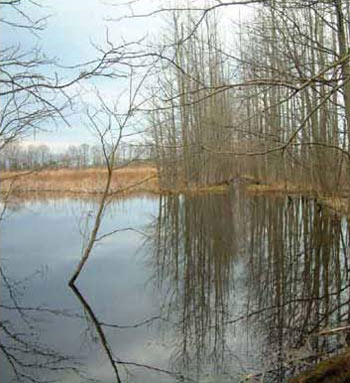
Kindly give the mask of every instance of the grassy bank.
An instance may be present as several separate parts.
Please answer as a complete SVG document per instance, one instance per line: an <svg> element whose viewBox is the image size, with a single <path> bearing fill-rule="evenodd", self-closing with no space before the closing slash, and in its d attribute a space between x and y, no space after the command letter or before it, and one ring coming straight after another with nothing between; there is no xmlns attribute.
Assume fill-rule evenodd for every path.
<svg viewBox="0 0 350 383"><path fill-rule="evenodd" d="M279 194L302 195L316 198L321 203L335 212L346 215L350 215L350 208L348 192L340 191L339 190L327 191L318 190L310 185L300 185L288 182L270 182L264 183L255 180L245 186L248 193L256 195L263 194Z"/></svg>
<svg viewBox="0 0 350 383"><path fill-rule="evenodd" d="M34 171L10 172L1 172L0 176L1 188L1 193L5 194L10 191L14 194L33 193L78 194L99 194L103 192L107 176L107 169L99 168L93 168L89 169L65 169ZM110 191L112 193L141 192L158 193L159 189L156 168L149 166L131 166L123 168L116 169L113 174Z"/></svg>
<svg viewBox="0 0 350 383"><path fill-rule="evenodd" d="M350 383L350 353L348 352L341 355L331 358L319 363L313 368L303 373L299 376L295 378L290 380L290 383Z"/></svg>

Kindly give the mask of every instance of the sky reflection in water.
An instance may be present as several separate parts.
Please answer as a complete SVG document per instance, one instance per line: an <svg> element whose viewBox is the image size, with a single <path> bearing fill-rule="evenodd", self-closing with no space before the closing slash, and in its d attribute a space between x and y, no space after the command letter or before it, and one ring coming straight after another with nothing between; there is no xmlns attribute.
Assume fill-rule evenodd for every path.
<svg viewBox="0 0 350 383"><path fill-rule="evenodd" d="M82 315L82 309L67 284L81 253L82 238L79 232L80 217L93 207L87 203L72 200L60 201L53 201L27 203L11 215L3 225L1 246L2 266L9 280L18 281L28 278L20 292L19 300L23 306L52 308ZM150 276L144 265L142 245L144 238L135 232L121 232L107 239L97 246L79 279L77 284L94 309L105 322L126 325L138 322L153 316L158 307L157 294L151 289L144 289ZM38 324L42 331L40 335L41 340L67 355L86 356L84 367L89 376L110 380L112 375L108 364L98 345L91 342L85 320L45 314L36 312L35 317L45 322ZM164 358L164 351L158 351L161 346L152 347L152 330L146 327L139 330L114 330L108 331L109 340L113 346L117 345L116 355L123 359L155 363ZM142 230L157 212L157 200L144 197L118 202L105 217L101 233L124 227L134 227ZM1 368L2 381L9 381L8 368ZM22 323L18 315L3 313L10 316L13 323ZM2 302L11 304L4 289L2 289Z"/></svg>
<svg viewBox="0 0 350 383"><path fill-rule="evenodd" d="M341 344L340 337L322 339L314 335L323 328L337 325L348 320L349 282L347 260L349 239L347 222L325 211L313 200L257 197L246 198L234 192L227 195L175 196L156 198L138 196L112 204L104 219L100 234L116 229L133 228L145 233L148 238L133 231L122 231L98 243L77 282L77 286L99 320L106 324L133 325L154 317L161 317L150 324L130 329L117 329L104 326L104 332L116 359L179 372L175 377L147 369L128 366L131 381L170 382L183 377L196 381L237 381L247 373L259 374L263 368L273 371L269 379L282 382L297 368L285 366L295 349L303 356ZM58 359L52 355L38 356L34 369L18 368L42 379L54 376L63 382L86 381L87 377L106 382L114 380L113 371L102 349L93 325L67 283L80 258L85 217L93 217L94 203L67 199L26 202L14 209L3 225L1 236L2 288L2 322L32 346L34 351L48 353L48 347L68 359ZM28 363L22 345L15 342L17 350L9 348L13 344L2 330L1 344ZM11 370L2 353L1 381L10 382ZM37 366L43 361L69 369L50 371ZM21 311L7 309L17 304L26 308ZM119 365L123 381L127 381L124 368ZM14 301L9 295L9 286L13 286Z"/></svg>

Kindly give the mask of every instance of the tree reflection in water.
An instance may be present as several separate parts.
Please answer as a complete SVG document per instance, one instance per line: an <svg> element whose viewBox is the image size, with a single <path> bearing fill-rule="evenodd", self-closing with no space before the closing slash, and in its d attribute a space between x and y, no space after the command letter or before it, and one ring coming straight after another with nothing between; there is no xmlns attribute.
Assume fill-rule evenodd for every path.
<svg viewBox="0 0 350 383"><path fill-rule="evenodd" d="M251 247L247 279L247 285L251 286L251 302L250 311L259 313L250 320L258 324L259 331L265 335L265 353L269 354L271 366L279 372L281 381L286 371L286 361L304 357L306 361L313 361L343 345L343 341L340 336L328 337L318 336L322 329L334 327L349 323L350 288L348 259L349 255L349 226L347 221L329 213L315 201L303 198L289 199L279 203L270 199L263 198L263 204L257 198L252 206L251 221L258 223L251 225L249 234Z"/></svg>
<svg viewBox="0 0 350 383"><path fill-rule="evenodd" d="M122 326L114 324L108 324L100 321L92 307L75 284L70 284L71 289L81 304L86 314L86 320L91 321L93 328L96 332L103 350L104 351L113 370L114 376L117 383L124 381L124 376L128 382L130 375L132 378L132 372L127 369L129 368L136 368L162 374L172 378L172 381L184 381L185 379L181 373L167 370L158 367L131 361L125 361L115 356L112 348L108 341L104 328L125 329L134 329L151 323L156 320L161 319L158 317L154 317L136 324ZM122 366L125 368L122 375L117 366Z"/></svg>
<svg viewBox="0 0 350 383"><path fill-rule="evenodd" d="M231 313L236 305L235 277L237 273L234 268L235 262L239 262L244 249L243 242L245 227L245 212L246 206L237 204L236 199L227 195L201 195L199 196L172 196L160 198L158 219L150 230L153 231L152 244L154 251L151 263L155 271L155 279L164 292L163 315L168 317L172 325L176 322L174 333L175 351L173 355L173 364L182 369L192 373L196 370L196 379L200 378L203 366L206 374L212 374L212 367L215 374L226 375L231 373L232 361L237 362L237 355L232 354L232 336L227 325Z"/></svg>
<svg viewBox="0 0 350 383"><path fill-rule="evenodd" d="M197 379L206 374L218 374L229 379L233 375L250 373L262 380L284 381L287 376L296 372L304 363L312 363L329 354L341 349L343 345L342 334L324 338L319 334L322 329L348 324L350 320L350 290L348 258L349 254L349 227L347 221L329 213L313 199L282 197L241 197L238 191L227 195L171 196L159 198L159 216L150 229L152 236L151 245L154 251L150 262L158 285L164 293L163 312L172 323L167 330L173 332L175 351L172 360L177 367L192 372L196 371Z"/></svg>
<svg viewBox="0 0 350 383"><path fill-rule="evenodd" d="M140 376L146 381L194 381L202 383L207 381L234 382L249 374L261 382L283 382L305 364L312 363L334 352L340 352L344 344L344 333L335 331L334 335L322 336L325 330L350 324L349 226L346 220L328 212L313 199L274 197L248 197L233 189L229 194L186 196L160 196L157 217L148 229L148 266L152 271L152 279L161 293L162 301L153 289L150 294L161 307L160 316L153 307L148 317L148 306L139 318L124 316L124 326L117 325L118 315L109 316L110 323L104 323L102 309L84 288L80 291L72 285L76 300L85 315L45 307L23 305L17 292L20 284L12 282L1 268L1 352L19 382L39 382L51 380L74 381L73 375L80 381L88 381L81 373L89 366L81 366L75 358L45 345L50 343L41 338L39 320L53 320L52 328L66 317L78 317L78 322L70 331L80 331L88 326L98 338L114 372L115 381L138 381ZM153 326L152 332L155 342L168 343L157 350L155 358L142 359L150 349L140 350L145 343L138 338L141 333L133 334L134 328L157 323L166 334L163 341ZM138 354L122 353L129 340L129 335L141 347ZM110 284L100 285L100 296L108 301ZM126 256L122 263L109 263L110 270L119 265L126 266L134 262ZM107 254L115 249L111 241L101 262L106 262ZM166 366L168 349L173 350L170 367ZM85 288L94 283L95 279L86 278ZM119 331L122 327L126 330L123 344ZM156 359L166 349L166 356L160 361ZM89 277L96 275L96 269L92 266ZM149 271L143 268L145 280ZM134 376L126 375L124 367ZM65 329L65 325L61 323L59 329Z"/></svg>
<svg viewBox="0 0 350 383"><path fill-rule="evenodd" d="M75 356L60 352L55 348L46 344L42 338L42 329L39 323L49 321L54 318L70 318L79 317L74 313L61 309L50 308L43 306L30 306L23 304L21 297L21 293L36 275L29 276L24 280L14 280L7 276L4 268L0 266L1 292L2 298L0 306L1 310L0 331L0 348L2 356L4 357L2 367L3 378L10 381L38 383L58 381L64 377L73 380L78 377L84 381L91 381L84 372L84 368ZM12 377L6 376L11 371ZM8 364L9 368L5 365Z"/></svg>

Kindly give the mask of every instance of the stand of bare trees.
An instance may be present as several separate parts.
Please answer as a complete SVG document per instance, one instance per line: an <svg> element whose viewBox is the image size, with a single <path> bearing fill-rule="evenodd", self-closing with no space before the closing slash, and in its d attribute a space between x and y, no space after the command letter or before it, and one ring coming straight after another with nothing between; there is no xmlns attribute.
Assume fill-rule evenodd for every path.
<svg viewBox="0 0 350 383"><path fill-rule="evenodd" d="M174 186L178 181L185 184L221 182L235 175L249 175L272 182L292 182L328 192L336 190L348 191L350 110L349 55L349 2L340 0L328 1L293 1L274 0L257 2L254 19L233 28L240 38L232 38L231 48L227 48L228 36L224 41L219 31L220 22L216 14L216 9L230 7L241 2L221 2L202 8L189 5L172 11L171 30L163 47L172 59L162 66L154 94L151 122L153 138L159 161L160 179L167 186Z"/></svg>
<svg viewBox="0 0 350 383"><path fill-rule="evenodd" d="M302 1L293 3L274 1L271 5L261 10L253 28L248 26L249 37L245 38L241 45L242 75L246 82L251 78L266 79L267 85L253 88L258 97L248 92L243 102L248 128L244 130L245 138L256 142L256 147L251 148L250 152L266 153L265 160L249 164L249 170L256 176L272 180L292 180L296 182L310 183L318 189L332 191L342 185L346 188L349 155L348 136L349 127L347 106L348 78L347 72L349 57L343 46L343 40L347 38L345 32L345 17L348 17L349 5L339 1L314 3L307 6Z"/></svg>
<svg viewBox="0 0 350 383"><path fill-rule="evenodd" d="M218 91L228 79L229 66L226 60L220 52L220 38L218 30L217 20L214 14L208 16L205 22L193 37L184 42L184 38L194 27L194 22L190 13L185 15L175 11L171 20L172 35L166 43L170 45L173 59L170 63L162 60L161 73L158 80L159 88L156 88L152 99L154 112L149 116L153 128L152 133L159 166L159 177L164 186L171 188L181 184L187 185L215 183L229 178L231 174L232 162L232 156L223 156L215 152L223 149L230 150L232 146L232 134L226 127L231 125L233 119L230 94ZM212 151L204 150L208 146L212 147Z"/></svg>

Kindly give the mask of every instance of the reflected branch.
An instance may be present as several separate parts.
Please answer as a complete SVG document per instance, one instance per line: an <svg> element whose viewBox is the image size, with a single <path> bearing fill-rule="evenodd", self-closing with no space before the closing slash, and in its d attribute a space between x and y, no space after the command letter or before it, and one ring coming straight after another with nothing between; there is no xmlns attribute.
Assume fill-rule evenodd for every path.
<svg viewBox="0 0 350 383"><path fill-rule="evenodd" d="M102 346L113 369L117 382L121 383L120 372L119 374L118 365L130 366L143 368L157 372L163 373L173 377L180 381L193 381L192 379L186 378L179 372L174 372L156 367L144 364L134 362L124 361L115 358L114 356L103 329L103 327L108 327L121 329L132 328L136 328L148 324L152 323L153 321L161 319L159 316L156 316L134 325L127 326L123 326L108 324L98 320L98 319L92 308L75 285L70 285L70 287L82 305L88 316L91 320L94 326L100 340Z"/></svg>
<svg viewBox="0 0 350 383"><path fill-rule="evenodd" d="M154 271L154 278L158 287L164 291L163 307L172 323L172 330L176 351L173 355L173 360L190 370L208 368L218 371L226 364L232 366L235 362L243 373L253 370L262 371L251 376L262 378L265 374L271 381L284 382L287 374L298 371L304 362L312 364L334 353L339 353L345 348L349 338L344 339L349 328L349 313L350 293L348 260L350 244L349 222L330 213L315 200L302 197L270 197L258 196L242 198L238 188L232 195L208 196L172 196L160 197L158 216L150 226L150 246L153 252L150 264ZM249 367L247 356L250 347L255 354L252 363L255 368ZM240 338L244 333L246 337L246 344ZM238 356L243 352L247 353L242 359ZM239 275L233 271L238 267ZM228 334L229 327L234 334Z"/></svg>
<svg viewBox="0 0 350 383"><path fill-rule="evenodd" d="M107 340L101 325L91 307L85 299L78 289L74 284L70 284L69 286L72 290L75 295L83 306L85 311L86 311L93 323L100 339L101 344L106 354L114 372L116 379L117 383L122 383L118 369L117 364L120 363L115 361L110 347Z"/></svg>
<svg viewBox="0 0 350 383"><path fill-rule="evenodd" d="M155 316L141 322L131 325L121 325L111 324L103 322L100 322L100 325L104 327L114 328L121 329L128 329L141 327L152 323L155 321L160 320L165 320L160 317L162 316Z"/></svg>
<svg viewBox="0 0 350 383"><path fill-rule="evenodd" d="M190 381L194 382L196 381L187 377L186 378L180 373L176 373L168 370L162 369L155 367L143 364L132 362L124 362L120 361L119 364L128 365L136 367L139 367L158 372L166 374L175 378L179 381Z"/></svg>
<svg viewBox="0 0 350 383"><path fill-rule="evenodd" d="M20 300L18 286L24 282L14 281L7 277L3 268L1 268L1 280L2 302L0 305L2 317L0 321L0 351L4 356L4 361L7 361L2 368L7 374L12 372L14 381L26 383L26 382L37 383L46 383L58 380L57 376L63 372L72 373L80 377L85 381L91 381L82 373L80 365L75 357L67 355L44 343L40 339L42 330L36 323L38 319L30 314L37 313L48 313L55 316L62 316L75 317L66 310L58 310L41 307L33 307L23 306ZM6 304L6 299L10 300L11 304ZM27 329L27 331L23 331L23 327ZM40 319L46 318L41 316Z"/></svg>
<svg viewBox="0 0 350 383"><path fill-rule="evenodd" d="M130 231L132 231L141 235L145 237L147 237L149 236L145 233L137 229L133 228L125 228L121 229L117 229L105 234L101 235L101 236L96 238L95 241L96 242L100 241L108 237L113 235L114 234L121 232Z"/></svg>

